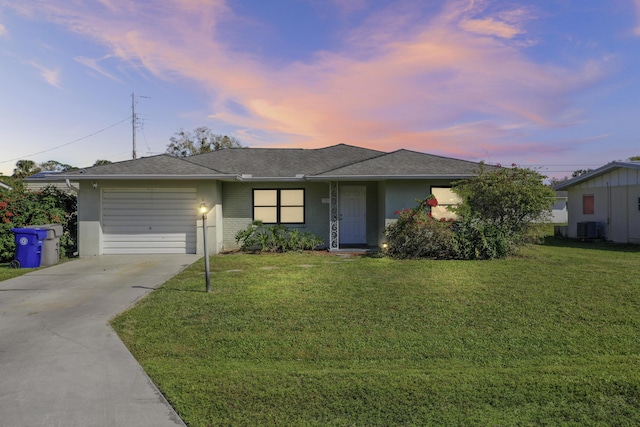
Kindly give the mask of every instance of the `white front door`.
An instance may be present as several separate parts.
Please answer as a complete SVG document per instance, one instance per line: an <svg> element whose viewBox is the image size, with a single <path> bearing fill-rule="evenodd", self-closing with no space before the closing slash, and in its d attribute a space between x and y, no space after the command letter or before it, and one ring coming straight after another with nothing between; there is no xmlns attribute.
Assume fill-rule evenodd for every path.
<svg viewBox="0 0 640 427"><path fill-rule="evenodd" d="M340 244L366 244L366 186L339 186L339 196Z"/></svg>

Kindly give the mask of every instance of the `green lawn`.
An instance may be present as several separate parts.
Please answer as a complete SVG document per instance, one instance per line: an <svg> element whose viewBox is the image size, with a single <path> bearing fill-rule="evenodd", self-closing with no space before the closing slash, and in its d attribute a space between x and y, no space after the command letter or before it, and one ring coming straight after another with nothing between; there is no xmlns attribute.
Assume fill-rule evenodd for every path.
<svg viewBox="0 0 640 427"><path fill-rule="evenodd" d="M20 269L12 268L9 263L0 263L0 281L6 280L32 271L35 269Z"/></svg>
<svg viewBox="0 0 640 427"><path fill-rule="evenodd" d="M396 261L391 259L303 254L271 255L223 255L211 257L212 293L204 293L203 259L179 275L112 322L123 340L189 426L396 426L640 426L640 248L572 243L550 240L547 245L527 248L522 256L500 261Z"/></svg>

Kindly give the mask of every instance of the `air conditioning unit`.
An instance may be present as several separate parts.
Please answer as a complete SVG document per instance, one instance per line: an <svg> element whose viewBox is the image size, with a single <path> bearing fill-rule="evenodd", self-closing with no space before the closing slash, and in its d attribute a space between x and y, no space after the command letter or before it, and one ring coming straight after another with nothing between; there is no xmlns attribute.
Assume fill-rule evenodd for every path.
<svg viewBox="0 0 640 427"><path fill-rule="evenodd" d="M602 223L592 221L586 222L577 222L577 237L583 239L598 239L603 237L602 227Z"/></svg>

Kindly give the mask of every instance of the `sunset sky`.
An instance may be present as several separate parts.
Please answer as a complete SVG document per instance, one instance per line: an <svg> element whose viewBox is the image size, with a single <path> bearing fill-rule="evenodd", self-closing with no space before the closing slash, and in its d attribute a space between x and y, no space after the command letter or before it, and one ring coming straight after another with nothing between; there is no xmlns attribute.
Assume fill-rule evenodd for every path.
<svg viewBox="0 0 640 427"><path fill-rule="evenodd" d="M640 0L386 0L21 0L0 0L0 172L10 176L17 160L30 159L39 162L53 160L79 167L91 166L97 159L126 160L132 157L131 93L135 93L140 122L137 133L138 157L163 153L173 133L206 125L216 133L234 136L248 147L321 147L343 143L387 151L403 148L462 159L537 168L545 175L560 176L640 154Z"/></svg>

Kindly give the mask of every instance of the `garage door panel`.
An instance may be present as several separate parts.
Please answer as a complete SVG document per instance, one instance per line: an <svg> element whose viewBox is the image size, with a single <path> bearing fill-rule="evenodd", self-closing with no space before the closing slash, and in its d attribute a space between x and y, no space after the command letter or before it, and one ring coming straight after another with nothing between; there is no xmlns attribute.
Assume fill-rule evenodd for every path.
<svg viewBox="0 0 640 427"><path fill-rule="evenodd" d="M192 213L194 209L190 209L180 206L175 206L175 203L181 203L177 201L162 203L146 203L142 202L130 203L122 203L118 202L114 203L109 201L108 209L114 213L121 212L126 212L132 210L148 212L151 209L157 209L159 214L166 212Z"/></svg>
<svg viewBox="0 0 640 427"><path fill-rule="evenodd" d="M127 247L132 248L165 247L163 248L176 247L181 247L186 248L186 244L184 239L176 239L172 241L168 239L153 241L146 239L147 236L140 236L145 238L143 240L132 238L127 239ZM108 244L104 246L106 247L116 248L119 246L115 245ZM152 245L151 247L150 242Z"/></svg>
<svg viewBox="0 0 640 427"><path fill-rule="evenodd" d="M148 240L154 242L160 240L169 240L174 241L179 240L186 241L196 236L196 233L181 233L180 230L172 229L156 229L150 230L144 227L127 227L126 229L118 228L118 233L106 233L106 236L102 240L106 242L111 242L135 240Z"/></svg>
<svg viewBox="0 0 640 427"><path fill-rule="evenodd" d="M113 218L111 217L102 221L102 224L105 228L110 227L117 227L131 225L145 225L149 226L151 224L155 225L156 227L161 226L172 226L181 221L185 218L177 215L172 217L167 217L155 218L151 221L147 218L130 218L132 217ZM196 220L195 216L192 218L195 225Z"/></svg>
<svg viewBox="0 0 640 427"><path fill-rule="evenodd" d="M139 189L135 190L113 189L104 189L102 205L103 254L160 253L196 253L196 189Z"/></svg>
<svg viewBox="0 0 640 427"><path fill-rule="evenodd" d="M127 242L125 246L122 241L116 242L105 242L103 248L104 254L129 254L133 253L140 254L171 253L188 253L188 244L184 241L168 242L135 241Z"/></svg>
<svg viewBox="0 0 640 427"><path fill-rule="evenodd" d="M117 251L113 250L104 250L104 254L108 255L112 255L145 254L167 254L186 253L184 252L178 252L173 248L168 248L154 247L152 252L147 251L146 248L118 248Z"/></svg>
<svg viewBox="0 0 640 427"><path fill-rule="evenodd" d="M142 202L129 204L120 204L116 205L108 201L107 204L103 210L103 212L109 212L115 214L126 214L131 212L135 212L135 215L147 215L153 210L155 214L168 215L172 213L179 215L195 215L195 207L189 208L178 206L171 206L166 203L160 204L146 204ZM181 202L175 201L172 203L189 203L187 202Z"/></svg>

